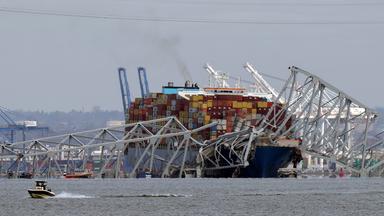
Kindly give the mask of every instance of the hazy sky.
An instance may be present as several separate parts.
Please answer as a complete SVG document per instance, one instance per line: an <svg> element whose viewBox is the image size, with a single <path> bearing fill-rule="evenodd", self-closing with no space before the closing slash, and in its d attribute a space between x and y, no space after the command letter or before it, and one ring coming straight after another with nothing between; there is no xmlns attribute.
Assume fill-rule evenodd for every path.
<svg viewBox="0 0 384 216"><path fill-rule="evenodd" d="M356 0L347 1L337 0L328 1L314 0L279 1L273 0L213 0L61 0L0 0L0 105L13 109L36 110L61 110L82 109L89 110L98 105L103 109L122 109L117 73L116 69L121 66L127 67L131 91L135 96L139 96L139 88L136 67L146 66L151 91L160 91L161 86L169 81L182 84L184 79L181 69L185 65L194 80L202 85L208 83L208 76L202 67L205 62L210 62L214 68L251 81L250 75L241 67L248 60L261 72L285 78L289 75L287 68L291 65L296 65L321 77L371 107L384 106L383 66L384 58L384 1ZM162 22L147 19L161 18ZM174 21L163 21L168 18ZM189 22L174 22L184 20Z"/></svg>

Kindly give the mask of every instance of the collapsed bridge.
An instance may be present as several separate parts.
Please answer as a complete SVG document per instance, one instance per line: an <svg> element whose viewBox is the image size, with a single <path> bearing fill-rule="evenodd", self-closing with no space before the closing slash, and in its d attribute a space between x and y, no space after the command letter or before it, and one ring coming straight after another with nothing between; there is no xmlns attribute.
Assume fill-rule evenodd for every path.
<svg viewBox="0 0 384 216"><path fill-rule="evenodd" d="M257 153L276 147L289 149L290 153L282 165L286 166L288 162L298 162L297 151L333 162L357 176L382 176L384 169L383 139L378 136L370 136L370 128L377 115L374 111L350 96L315 75L292 65L289 77L281 90L273 95L274 102L266 114L252 126L244 124L240 130L225 134L210 140L200 140L192 136L217 125L216 121L194 129L188 129L174 116L146 121L141 121L116 127L99 129L9 144L0 144L0 172L4 175L19 177L26 173L33 177L58 177L69 173L91 171L95 177L140 177L148 174L154 177L216 176L218 170L229 177L237 177L257 163ZM93 166L88 166L92 162Z"/></svg>

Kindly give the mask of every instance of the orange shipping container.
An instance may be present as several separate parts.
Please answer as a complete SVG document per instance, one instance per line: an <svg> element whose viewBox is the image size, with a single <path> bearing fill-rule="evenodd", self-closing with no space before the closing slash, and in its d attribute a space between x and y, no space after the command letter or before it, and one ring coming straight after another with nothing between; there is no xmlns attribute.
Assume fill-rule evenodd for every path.
<svg viewBox="0 0 384 216"><path fill-rule="evenodd" d="M212 107L213 105L213 101L212 100L208 100L207 103L207 107Z"/></svg>
<svg viewBox="0 0 384 216"><path fill-rule="evenodd" d="M260 108L267 108L268 107L268 103L263 101L259 101L257 105L259 109Z"/></svg>

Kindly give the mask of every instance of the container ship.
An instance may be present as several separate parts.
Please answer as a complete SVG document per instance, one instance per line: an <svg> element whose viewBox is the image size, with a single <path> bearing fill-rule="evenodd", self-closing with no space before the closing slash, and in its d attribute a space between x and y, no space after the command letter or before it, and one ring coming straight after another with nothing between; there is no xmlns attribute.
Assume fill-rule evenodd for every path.
<svg viewBox="0 0 384 216"><path fill-rule="evenodd" d="M264 118L273 104L271 95L263 94L250 93L244 88L235 88L213 87L201 88L197 85L187 81L184 86L176 86L170 81L167 85L162 87L162 93L151 93L142 98L136 98L129 108L128 113L128 123L132 123L142 121L174 116L188 129L194 129L213 122L217 122L217 126L205 130L197 134L193 134L193 138L200 141L209 140L215 140L220 136L225 134L244 130L253 126L257 127L260 120ZM254 148L248 166L239 170L231 169L207 172L202 176L207 177L232 177L235 172L237 177L278 177L278 169L286 167L291 162L297 162L301 155L298 149L299 142L296 140L285 140L289 144L275 145L269 145L267 141L259 141L255 145L258 149ZM199 149L195 149L196 153L190 156L195 158ZM289 121L285 127L289 128Z"/></svg>

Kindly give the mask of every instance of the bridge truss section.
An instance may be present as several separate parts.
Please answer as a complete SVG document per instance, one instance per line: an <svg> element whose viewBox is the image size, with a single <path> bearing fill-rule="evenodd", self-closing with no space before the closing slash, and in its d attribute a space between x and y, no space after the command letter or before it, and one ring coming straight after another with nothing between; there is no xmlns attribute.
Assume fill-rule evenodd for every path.
<svg viewBox="0 0 384 216"><path fill-rule="evenodd" d="M10 144L0 144L0 162L3 168L2 173L11 172L14 176L18 176L24 172L28 172L32 173L33 177L58 177L77 170L87 171L87 164L91 161L97 161L100 165L98 171L93 170L93 174L97 177L102 177L107 174L112 177L137 177L141 172L145 172L162 177L167 177L172 176L181 177L185 175L185 171L189 169L189 165L195 163L198 150L203 144L192 137L194 133L204 130L216 125L215 122L193 130L188 130L174 117L168 117L166 118L139 122L116 127L98 129L75 133ZM195 156L191 158L191 153L196 152Z"/></svg>
<svg viewBox="0 0 384 216"><path fill-rule="evenodd" d="M275 140L279 137L285 137L298 138L302 140L301 150L307 154L333 162L360 176L372 174L375 168L382 167L383 162L376 162L382 158L381 141L371 144L368 139L370 127L377 116L375 112L357 100L351 97L342 91L313 74L294 66L289 68L290 72L290 76L284 85L273 105L265 117L259 121L259 127L270 134L271 141ZM372 161L376 161L374 166Z"/></svg>
<svg viewBox="0 0 384 216"><path fill-rule="evenodd" d="M197 165L202 176L210 176L209 173L216 170L231 170L235 169L244 168L249 165L249 161L252 156L252 152L256 149L255 141L256 143L256 137L261 133L252 127L237 132L229 133L220 136L216 139L205 142L205 146L201 147L199 154L197 158ZM233 174L237 174L234 171Z"/></svg>

